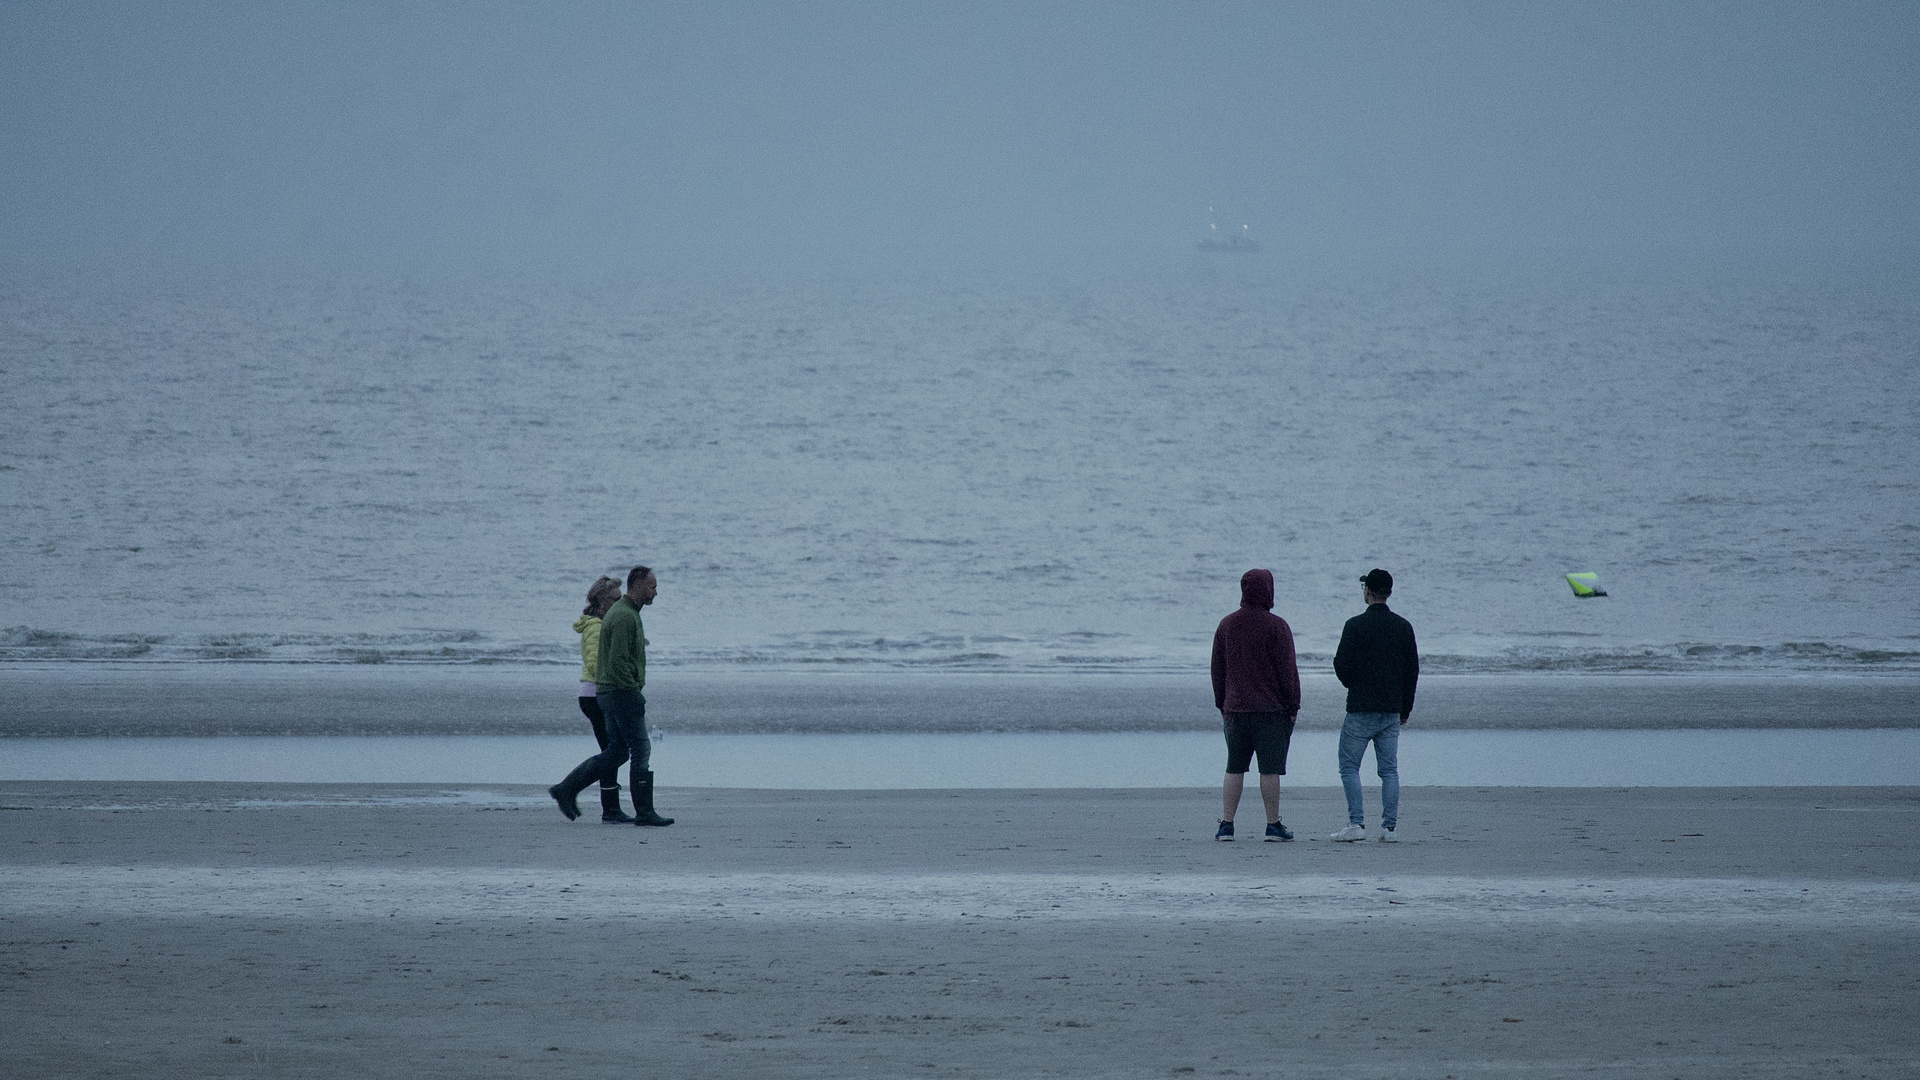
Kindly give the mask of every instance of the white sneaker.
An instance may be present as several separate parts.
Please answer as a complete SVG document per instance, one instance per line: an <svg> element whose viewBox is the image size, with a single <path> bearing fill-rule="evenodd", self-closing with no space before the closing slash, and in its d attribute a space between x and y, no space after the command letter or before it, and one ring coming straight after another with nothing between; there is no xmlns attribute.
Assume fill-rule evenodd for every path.
<svg viewBox="0 0 1920 1080"><path fill-rule="evenodd" d="M1383 828L1377 840L1383 843L1390 843L1399 842L1394 828Z"/></svg>
<svg viewBox="0 0 1920 1080"><path fill-rule="evenodd" d="M1367 837L1367 832L1364 826L1350 824L1339 831L1331 835L1329 839L1336 842L1343 842L1364 841Z"/></svg>

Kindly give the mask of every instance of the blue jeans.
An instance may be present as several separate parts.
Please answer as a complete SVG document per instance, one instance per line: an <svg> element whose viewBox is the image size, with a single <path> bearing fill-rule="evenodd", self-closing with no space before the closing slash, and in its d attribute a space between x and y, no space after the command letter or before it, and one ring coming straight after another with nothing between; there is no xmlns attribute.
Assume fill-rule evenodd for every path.
<svg viewBox="0 0 1920 1080"><path fill-rule="evenodd" d="M1378 774L1382 782L1382 826L1391 830L1396 825L1399 796L1399 780L1397 768L1397 748L1400 720L1398 713L1347 713L1339 738L1339 770L1347 802L1350 824L1364 825L1362 790L1358 775L1361 762L1369 742L1374 746Z"/></svg>
<svg viewBox="0 0 1920 1080"><path fill-rule="evenodd" d="M596 699L604 716L608 736L607 745L601 753L587 759L574 769L560 785L565 790L576 793L597 780L610 784L617 783L617 768L631 758L634 777L649 770L651 746L645 723L645 699L638 689L601 688Z"/></svg>

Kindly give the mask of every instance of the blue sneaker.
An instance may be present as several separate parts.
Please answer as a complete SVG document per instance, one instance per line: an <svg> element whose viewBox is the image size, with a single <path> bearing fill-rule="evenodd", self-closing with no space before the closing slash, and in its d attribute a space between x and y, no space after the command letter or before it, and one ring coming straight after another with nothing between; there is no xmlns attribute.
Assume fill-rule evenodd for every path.
<svg viewBox="0 0 1920 1080"><path fill-rule="evenodd" d="M1283 823L1277 821L1266 825L1265 841L1269 842L1276 842L1293 841L1294 833L1285 827Z"/></svg>
<svg viewBox="0 0 1920 1080"><path fill-rule="evenodd" d="M1217 841L1232 841L1234 838L1234 827L1233 822L1225 820L1220 821L1214 839Z"/></svg>

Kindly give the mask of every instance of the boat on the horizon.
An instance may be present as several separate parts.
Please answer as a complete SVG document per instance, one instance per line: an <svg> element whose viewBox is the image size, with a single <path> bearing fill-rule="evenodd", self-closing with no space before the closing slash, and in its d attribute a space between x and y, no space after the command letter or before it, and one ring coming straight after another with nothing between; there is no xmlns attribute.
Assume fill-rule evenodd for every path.
<svg viewBox="0 0 1920 1080"><path fill-rule="evenodd" d="M1229 232L1216 236L1211 236L1197 243L1197 249L1207 252L1227 252L1256 253L1261 250L1260 245L1244 232L1238 233Z"/></svg>
<svg viewBox="0 0 1920 1080"><path fill-rule="evenodd" d="M1221 230L1217 221L1209 222L1209 235L1197 243L1197 248L1204 252L1258 253L1261 249L1260 245L1250 236L1250 226L1244 223L1239 230Z"/></svg>

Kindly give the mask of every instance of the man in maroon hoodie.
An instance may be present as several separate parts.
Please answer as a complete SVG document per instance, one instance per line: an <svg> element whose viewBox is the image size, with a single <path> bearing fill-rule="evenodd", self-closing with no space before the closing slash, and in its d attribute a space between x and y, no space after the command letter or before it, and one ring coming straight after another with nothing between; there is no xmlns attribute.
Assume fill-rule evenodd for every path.
<svg viewBox="0 0 1920 1080"><path fill-rule="evenodd" d="M1272 612L1275 583L1271 571L1254 568L1241 577L1241 608L1221 620L1213 640L1211 668L1216 709L1221 710L1229 758L1223 783L1223 812L1215 840L1231 841L1234 835L1233 819L1243 791L1244 777L1252 758L1258 753L1261 793L1266 812L1268 841L1291 841L1294 834L1281 823L1279 812L1279 777L1284 774L1289 743L1302 698L1290 625Z"/></svg>

